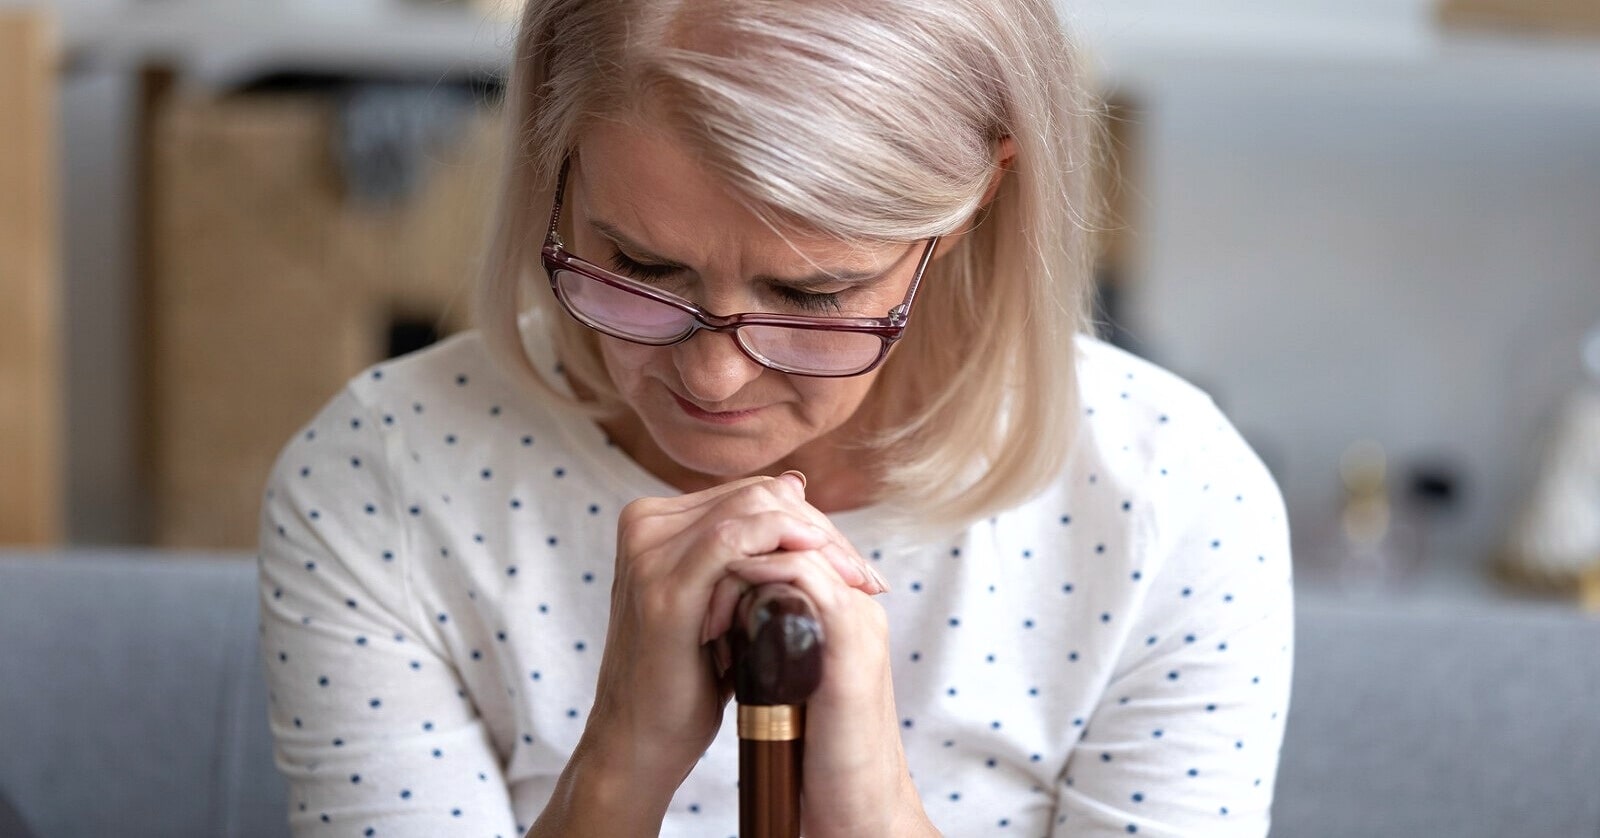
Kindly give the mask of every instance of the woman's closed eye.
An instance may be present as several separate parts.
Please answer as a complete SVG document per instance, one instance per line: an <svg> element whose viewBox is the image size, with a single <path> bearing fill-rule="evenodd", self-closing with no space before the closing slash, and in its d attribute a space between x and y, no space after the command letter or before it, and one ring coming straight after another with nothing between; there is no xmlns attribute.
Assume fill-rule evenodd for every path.
<svg viewBox="0 0 1600 838"><path fill-rule="evenodd" d="M841 312L843 294L839 292L818 292L787 285L771 284L771 293L788 307L810 313L835 314ZM613 250L610 260L610 268L623 275L646 283L655 283L681 274L684 270L677 265L639 262L618 250Z"/></svg>
<svg viewBox="0 0 1600 838"><path fill-rule="evenodd" d="M789 286L773 286L773 290L776 295L795 307L808 312L829 313L838 313L842 310L840 293L822 293L809 291Z"/></svg>
<svg viewBox="0 0 1600 838"><path fill-rule="evenodd" d="M617 272L630 277L645 281L663 279L681 272L681 268L675 265L653 264L641 263L614 249L611 259L611 267Z"/></svg>

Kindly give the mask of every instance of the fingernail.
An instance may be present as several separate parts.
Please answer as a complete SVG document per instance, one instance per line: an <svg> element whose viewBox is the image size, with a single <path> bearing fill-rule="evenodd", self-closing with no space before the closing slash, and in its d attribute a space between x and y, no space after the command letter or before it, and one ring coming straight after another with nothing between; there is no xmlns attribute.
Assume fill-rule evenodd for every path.
<svg viewBox="0 0 1600 838"><path fill-rule="evenodd" d="M880 593L886 593L890 591L890 587L886 579L876 569L869 565L865 565L866 569L877 583L880 588Z"/></svg>
<svg viewBox="0 0 1600 838"><path fill-rule="evenodd" d="M797 485L797 487L803 495L807 485L807 481L805 476L802 472L795 470L788 470L779 475L780 478L787 477L792 479Z"/></svg>

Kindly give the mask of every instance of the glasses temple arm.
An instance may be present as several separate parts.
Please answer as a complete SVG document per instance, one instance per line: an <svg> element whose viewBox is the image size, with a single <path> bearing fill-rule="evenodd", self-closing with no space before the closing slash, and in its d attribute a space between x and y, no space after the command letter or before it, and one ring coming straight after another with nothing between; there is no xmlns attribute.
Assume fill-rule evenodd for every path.
<svg viewBox="0 0 1600 838"><path fill-rule="evenodd" d="M926 246L913 275L913 280L904 302L894 308L890 313L891 318L898 320L907 317L910 305L914 299L926 270L936 250L941 236L932 236Z"/></svg>
<svg viewBox="0 0 1600 838"><path fill-rule="evenodd" d="M550 221L546 239L547 243L563 246L558 233L558 225L563 207L566 183L570 166L570 155L563 158L558 175Z"/></svg>

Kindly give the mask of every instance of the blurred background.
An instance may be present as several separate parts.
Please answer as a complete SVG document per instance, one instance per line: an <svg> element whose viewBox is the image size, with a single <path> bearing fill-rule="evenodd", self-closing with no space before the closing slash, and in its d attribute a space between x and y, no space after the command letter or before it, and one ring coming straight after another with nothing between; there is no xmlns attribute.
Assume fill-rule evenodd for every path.
<svg viewBox="0 0 1600 838"><path fill-rule="evenodd" d="M1060 0L1108 103L1113 208L1100 276L1102 333L1209 390L1278 476L1291 512L1300 585L1337 592L1536 599L1600 601L1600 107L1600 6L1592 0L1213 0ZM427 0L0 0L0 544L250 550L261 486L278 448L353 373L467 326L466 301L495 175L499 83L511 45L513 3Z"/></svg>

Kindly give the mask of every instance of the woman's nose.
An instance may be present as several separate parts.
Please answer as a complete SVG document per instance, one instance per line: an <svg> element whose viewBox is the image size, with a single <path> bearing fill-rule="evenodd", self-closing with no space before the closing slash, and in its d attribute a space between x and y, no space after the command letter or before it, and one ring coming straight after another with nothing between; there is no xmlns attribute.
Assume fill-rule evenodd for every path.
<svg viewBox="0 0 1600 838"><path fill-rule="evenodd" d="M737 344L734 334L702 331L686 341L673 347L675 366L688 394L703 404L715 405L732 399L744 386L759 377L765 369L747 356Z"/></svg>

